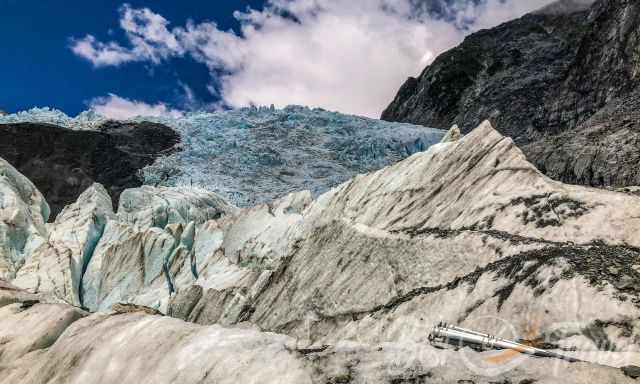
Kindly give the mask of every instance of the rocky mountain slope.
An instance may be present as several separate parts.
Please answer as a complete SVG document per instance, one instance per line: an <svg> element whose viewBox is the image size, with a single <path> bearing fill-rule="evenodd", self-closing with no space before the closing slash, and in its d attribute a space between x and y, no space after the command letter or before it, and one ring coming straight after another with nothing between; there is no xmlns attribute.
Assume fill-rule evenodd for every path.
<svg viewBox="0 0 640 384"><path fill-rule="evenodd" d="M640 196L562 184L541 174L512 142L484 123L460 140L449 134L447 141L382 170L356 177L314 199L309 192L294 193L269 204L243 209L235 208L211 192L196 188L143 187L123 192L116 213L104 188L97 184L88 189L51 224L45 226L47 205L39 191L7 162L0 163L0 263L0 338L0 383L91 382L192 383L280 382L311 383L439 383L634 382L632 365L639 365L640 273ZM589 362L571 363L558 360L529 358L506 351L479 352L466 348L455 350L427 342L429 330L440 320L555 350ZM15 332L25 324L33 324L31 332Z"/></svg>
<svg viewBox="0 0 640 384"><path fill-rule="evenodd" d="M38 123L20 123L0 124L0 156L9 162L30 179L47 198L53 218L67 205L76 201L80 194L95 182L103 184L116 204L123 189L141 186L143 181L140 175L141 170L152 163L161 156L168 155L180 140L178 134L164 125L146 122L126 123L111 121L106 121L91 131L71 130L50 124Z"/></svg>
<svg viewBox="0 0 640 384"><path fill-rule="evenodd" d="M180 118L140 118L120 123L105 121L102 117L86 112L73 119L56 110L36 109L0 118L0 157L4 157L32 180L43 192L56 212L64 205L73 202L93 181L103 183L117 202L119 188L139 185L181 186L199 186L218 193L241 207L265 203L295 191L310 190L316 196L360 173L376 170L424 150L441 139L444 133L439 130L410 125L387 122L303 107L291 106L281 110L272 108L246 108L218 113L195 113ZM69 130L46 130L47 132L16 130L18 122L38 123L39 130L45 131L41 124L45 123L55 124ZM168 151L165 144L174 144L171 128L178 134L181 141L175 151ZM44 142L60 141L59 148L39 145ZM89 150L81 152L76 144L85 140ZM140 181L136 172L144 165ZM149 140L157 135L156 143ZM57 196L62 193L69 193L69 196ZM155 134L151 127L158 127Z"/></svg>
<svg viewBox="0 0 640 384"><path fill-rule="evenodd" d="M385 120L407 122L442 128L457 124L467 133L484 119L489 118L500 132L513 138L532 162L546 174L555 179L570 183L598 186L624 186L640 184L639 132L640 124L637 114L639 107L638 49L640 34L640 3L626 0L562 0L548 7L497 27L470 35L461 45L441 55L416 78L409 78L382 116Z"/></svg>

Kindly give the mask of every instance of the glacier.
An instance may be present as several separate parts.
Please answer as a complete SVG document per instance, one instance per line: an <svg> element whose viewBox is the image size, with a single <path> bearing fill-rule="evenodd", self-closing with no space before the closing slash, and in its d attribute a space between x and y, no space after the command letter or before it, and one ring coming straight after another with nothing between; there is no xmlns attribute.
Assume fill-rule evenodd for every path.
<svg viewBox="0 0 640 384"><path fill-rule="evenodd" d="M640 199L637 195L563 184L543 176L513 143L486 123L462 138L455 127L441 143L396 164L355 178L313 199L309 191L295 193L261 206L239 209L200 187L142 187L125 191L116 211L111 209L105 189L96 183L51 223L44 224L49 209L41 193L9 164L0 160L0 247L15 250L1 256L10 269L0 280L0 384L9 383L207 383L268 382L279 383L534 383L633 383L640 356L637 340L640 336L639 273L640 247ZM480 351L429 343L429 330L441 321L513 339L519 338L578 359L578 363L517 355L510 351Z"/></svg>
<svg viewBox="0 0 640 384"><path fill-rule="evenodd" d="M199 112L187 113L182 117L138 117L130 120L136 122L149 121L169 126L181 135L179 150L157 160L143 170L144 184L156 186L191 186L204 188L220 195L239 207L252 206L270 201L296 191L309 190L315 196L359 174L370 172L395 163L416 153L424 151L443 138L445 131L414 125L388 122L300 106L289 106L282 109L267 107L251 107L234 110L208 113ZM84 112L75 117L70 117L58 110L47 108L35 108L30 110L0 117L0 124L23 122L48 123L75 130L96 130L108 119L91 111Z"/></svg>

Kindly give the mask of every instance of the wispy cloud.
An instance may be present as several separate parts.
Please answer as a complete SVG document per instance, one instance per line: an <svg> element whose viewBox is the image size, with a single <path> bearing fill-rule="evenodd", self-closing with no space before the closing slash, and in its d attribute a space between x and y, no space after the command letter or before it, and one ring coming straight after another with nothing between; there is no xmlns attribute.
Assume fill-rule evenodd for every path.
<svg viewBox="0 0 640 384"><path fill-rule="evenodd" d="M241 25L241 32L221 31L214 22L192 23L169 29L169 21L147 8L137 9L125 4L120 10L120 25L129 41L127 46L112 42L100 42L90 35L72 41L72 51L97 66L116 65L136 61L159 63L170 57L187 55L207 65L213 76L212 85L228 106L301 104L369 116L378 116L407 76L417 74L441 52L456 45L471 31L492 26L548 4L553 0L484 0L479 3L468 0L457 0L445 6L453 21L439 18L424 10L423 3L411 0L269 0L263 10L238 11L234 15Z"/></svg>
<svg viewBox="0 0 640 384"><path fill-rule="evenodd" d="M118 120L128 119L139 116L163 116L178 117L182 115L180 111L173 109L162 103L153 104L153 105L138 101L126 99L110 93L107 97L99 97L92 100L89 105L90 109L105 117Z"/></svg>

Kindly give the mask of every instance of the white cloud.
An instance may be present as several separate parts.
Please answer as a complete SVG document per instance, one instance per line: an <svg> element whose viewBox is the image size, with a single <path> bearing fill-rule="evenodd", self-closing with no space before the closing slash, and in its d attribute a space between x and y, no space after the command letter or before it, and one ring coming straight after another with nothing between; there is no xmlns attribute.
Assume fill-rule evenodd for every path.
<svg viewBox="0 0 640 384"><path fill-rule="evenodd" d="M132 48L126 48L115 42L103 43L96 40L94 36L88 35L81 39L71 39L71 49L77 55L93 63L95 67L110 66L117 66L127 62L138 61L149 61L156 64L169 57L182 55L184 51L173 33L167 29L168 21L161 16L148 9L133 9L130 5L126 4L119 9L120 15L120 26L124 31Z"/></svg>
<svg viewBox="0 0 640 384"><path fill-rule="evenodd" d="M475 30L490 28L517 17L532 11L537 10L556 1L544 0L527 0L517 1L513 0L505 2L502 0L486 0L486 2L481 3L479 7L476 7L474 27Z"/></svg>
<svg viewBox="0 0 640 384"><path fill-rule="evenodd" d="M146 8L140 9L132 9L127 3L120 8L121 17L120 20L120 27L125 31L127 36L133 47L133 53L135 57L151 61L157 63L166 58L183 54L184 52L174 34L166 28L169 23L166 19Z"/></svg>
<svg viewBox="0 0 640 384"><path fill-rule="evenodd" d="M214 22L192 23L168 30L168 20L146 8L134 9L127 5L122 6L120 23L129 41L128 48L114 42L105 43L99 42L89 35L83 39L73 41L72 50L95 65L118 65L128 61L146 61L158 63L167 58L187 54L210 68L218 82L220 96L229 106L300 104L376 117L391 100L406 77L417 74L439 54L460 42L469 31L490 27L551 3L553 0L486 0L477 5L465 0L456 0L449 8L457 18L454 23L433 18L412 0L270 0L262 11L250 10L234 13L241 24L241 34L220 30ZM459 25L469 26L465 33Z"/></svg>
<svg viewBox="0 0 640 384"><path fill-rule="evenodd" d="M73 40L72 51L77 55L92 62L94 66L98 67L107 66L117 66L124 63L136 60L135 54L113 42L107 43L96 41L95 37L91 35L87 35L84 39Z"/></svg>
<svg viewBox="0 0 640 384"><path fill-rule="evenodd" d="M179 111L172 109L161 103L152 105L142 102L123 98L110 93L107 97L101 97L93 99L90 103L90 109L99 114L105 117L118 120L128 119L139 116L163 116L178 117L183 114Z"/></svg>

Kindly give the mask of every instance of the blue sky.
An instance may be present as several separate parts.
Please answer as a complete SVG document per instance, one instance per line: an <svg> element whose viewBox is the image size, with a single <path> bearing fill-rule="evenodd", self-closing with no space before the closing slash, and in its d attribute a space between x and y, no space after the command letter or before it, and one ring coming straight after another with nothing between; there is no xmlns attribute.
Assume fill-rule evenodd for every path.
<svg viewBox="0 0 640 384"><path fill-rule="evenodd" d="M147 63L134 63L121 67L94 68L84 60L73 54L69 47L71 37L92 34L99 38L113 38L121 40L123 36L119 33L118 10L124 1L102 0L95 1L73 0L56 1L50 0L0 0L0 36L4 36L0 48L0 109L11 111L23 110L36 106L52 106L74 115L86 109L89 100L112 93L135 100L143 100L148 103L165 102L179 107L184 97L179 81L188 84L197 97L205 101L212 101L216 99L206 88L211 76L206 67L192 60L174 59L164 65L151 65ZM188 18L197 22L215 19L223 29L238 27L238 23L233 17L233 11L247 6L260 7L263 1L234 0L230 1L168 0L128 1L134 7L150 6L174 23L184 24ZM114 36L108 36L110 28Z"/></svg>
<svg viewBox="0 0 640 384"><path fill-rule="evenodd" d="M252 105L277 105L300 104L374 117L379 115L408 75L416 75L440 53L456 45L471 31L492 26L548 4L551 0L210 0L99 1L60 0L0 0L0 109L13 112L37 106L55 107L72 116L88 108L113 118L124 118L138 114L173 114L188 110L230 108ZM433 3L443 4L449 17L444 19L433 12Z"/></svg>

